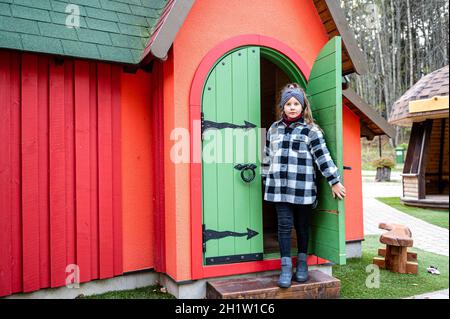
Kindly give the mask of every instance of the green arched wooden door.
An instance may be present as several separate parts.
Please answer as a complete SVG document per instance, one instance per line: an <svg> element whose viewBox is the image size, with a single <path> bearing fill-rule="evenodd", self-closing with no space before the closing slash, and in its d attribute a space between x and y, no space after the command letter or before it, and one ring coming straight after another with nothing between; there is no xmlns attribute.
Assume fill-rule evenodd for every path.
<svg viewBox="0 0 450 319"><path fill-rule="evenodd" d="M222 57L214 66L208 76L203 90L202 103L202 154L203 240L204 264L209 265L263 259L262 195L261 180L259 172L261 139L258 133L260 126L260 58L263 53L274 62L277 58L278 53L270 49L257 47L242 47ZM324 137L333 159L343 177L342 148L342 122L341 37L334 37L320 51L312 68L306 88L315 120L325 132ZM346 264L345 246L345 233L344 202L332 198L330 188L325 179L317 172L319 204L313 215L310 234L309 253L339 264ZM256 166L254 179L247 183L242 180L240 170L234 167L239 164ZM287 74L290 78L302 84L299 74ZM289 73L289 62L285 60L283 70Z"/></svg>
<svg viewBox="0 0 450 319"><path fill-rule="evenodd" d="M243 47L226 55L219 60L211 71L204 87L202 102L202 115L203 119L202 138L203 216L203 238L204 264L218 264L263 259L261 178L259 173L260 163L260 139L258 135L260 124L260 47ZM241 169L234 167L240 165L254 165L255 178L247 183L241 177ZM251 178L251 168L244 171L244 178Z"/></svg>

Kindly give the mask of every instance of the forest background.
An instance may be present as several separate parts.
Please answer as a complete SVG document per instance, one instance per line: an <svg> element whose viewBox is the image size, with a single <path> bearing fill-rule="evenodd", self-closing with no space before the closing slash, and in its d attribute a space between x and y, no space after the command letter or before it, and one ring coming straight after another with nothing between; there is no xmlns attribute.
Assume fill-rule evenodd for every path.
<svg viewBox="0 0 450 319"><path fill-rule="evenodd" d="M435 0L339 0L351 28L355 34L358 44L364 53L368 63L369 71L361 76L353 74L349 76L350 84L365 101L387 120L394 103L400 97L415 83L423 76L448 64L449 56L449 1ZM372 141L362 140L363 154L363 169L374 157L379 156L379 143L383 152L382 156L394 157L394 148L399 145L407 146L411 128L404 128L396 126L396 136L391 139L386 137L376 138Z"/></svg>

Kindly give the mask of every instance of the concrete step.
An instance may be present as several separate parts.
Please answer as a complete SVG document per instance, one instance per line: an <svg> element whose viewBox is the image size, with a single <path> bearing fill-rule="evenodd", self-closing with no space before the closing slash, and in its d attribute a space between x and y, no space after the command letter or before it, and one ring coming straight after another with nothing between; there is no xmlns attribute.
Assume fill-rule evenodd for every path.
<svg viewBox="0 0 450 319"><path fill-rule="evenodd" d="M209 299L335 299L340 297L340 280L330 276L318 270L310 270L308 282L299 283L293 280L290 288L282 288L278 287L277 282L279 275L275 275L255 277L245 277L221 280L212 280L207 282L206 289L206 298Z"/></svg>

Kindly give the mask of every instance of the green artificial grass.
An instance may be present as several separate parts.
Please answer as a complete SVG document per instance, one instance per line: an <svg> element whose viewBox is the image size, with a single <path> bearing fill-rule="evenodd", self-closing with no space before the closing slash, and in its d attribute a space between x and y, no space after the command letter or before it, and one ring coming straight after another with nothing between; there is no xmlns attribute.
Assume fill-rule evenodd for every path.
<svg viewBox="0 0 450 319"><path fill-rule="evenodd" d="M159 286L149 286L130 290L114 291L96 295L86 296L80 297L80 299L175 299L175 297L168 293L164 293L160 291L161 287Z"/></svg>
<svg viewBox="0 0 450 319"><path fill-rule="evenodd" d="M448 210L443 210L423 208L413 207L407 206L402 204L399 197L377 197L376 199L394 208L399 210L412 216L423 220L434 225L448 229L449 229L449 214Z"/></svg>
<svg viewBox="0 0 450 319"><path fill-rule="evenodd" d="M341 298L346 299L392 299L401 298L449 288L449 275L448 256L444 256L428 252L415 248L408 248L409 251L418 253L418 274L403 274L393 273L383 269L379 269L379 288L370 288L366 287L366 280L369 276L373 276L374 271L366 272L366 267L372 264L373 257L378 256L378 248L385 246L379 242L379 235L366 236L362 244L362 258L356 258L348 259L346 265L338 266L333 266L333 276L341 280ZM427 272L426 268L432 265L437 267L441 274L439 275L433 275Z"/></svg>

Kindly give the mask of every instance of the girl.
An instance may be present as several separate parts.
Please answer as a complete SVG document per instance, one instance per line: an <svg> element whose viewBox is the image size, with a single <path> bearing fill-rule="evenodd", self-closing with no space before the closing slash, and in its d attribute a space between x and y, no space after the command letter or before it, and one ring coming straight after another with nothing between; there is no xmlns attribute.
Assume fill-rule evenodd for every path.
<svg viewBox="0 0 450 319"><path fill-rule="evenodd" d="M308 238L308 230L311 212L317 205L316 193L317 193L315 170L313 164L315 162L321 173L327 180L332 190L333 197L341 199L345 196L345 188L340 182L339 172L331 157L324 140L322 130L314 122L309 104L304 91L298 84L292 83L285 86L281 91L279 103L282 118L272 124L268 131L262 165L263 169L261 174L264 179L265 189L264 200L275 202L278 218L278 236L281 258L281 273L278 281L278 285L285 288L290 286L292 278L291 241L291 229L295 225L298 248L297 263L295 279L300 282L305 282L308 278L307 256Z"/></svg>

